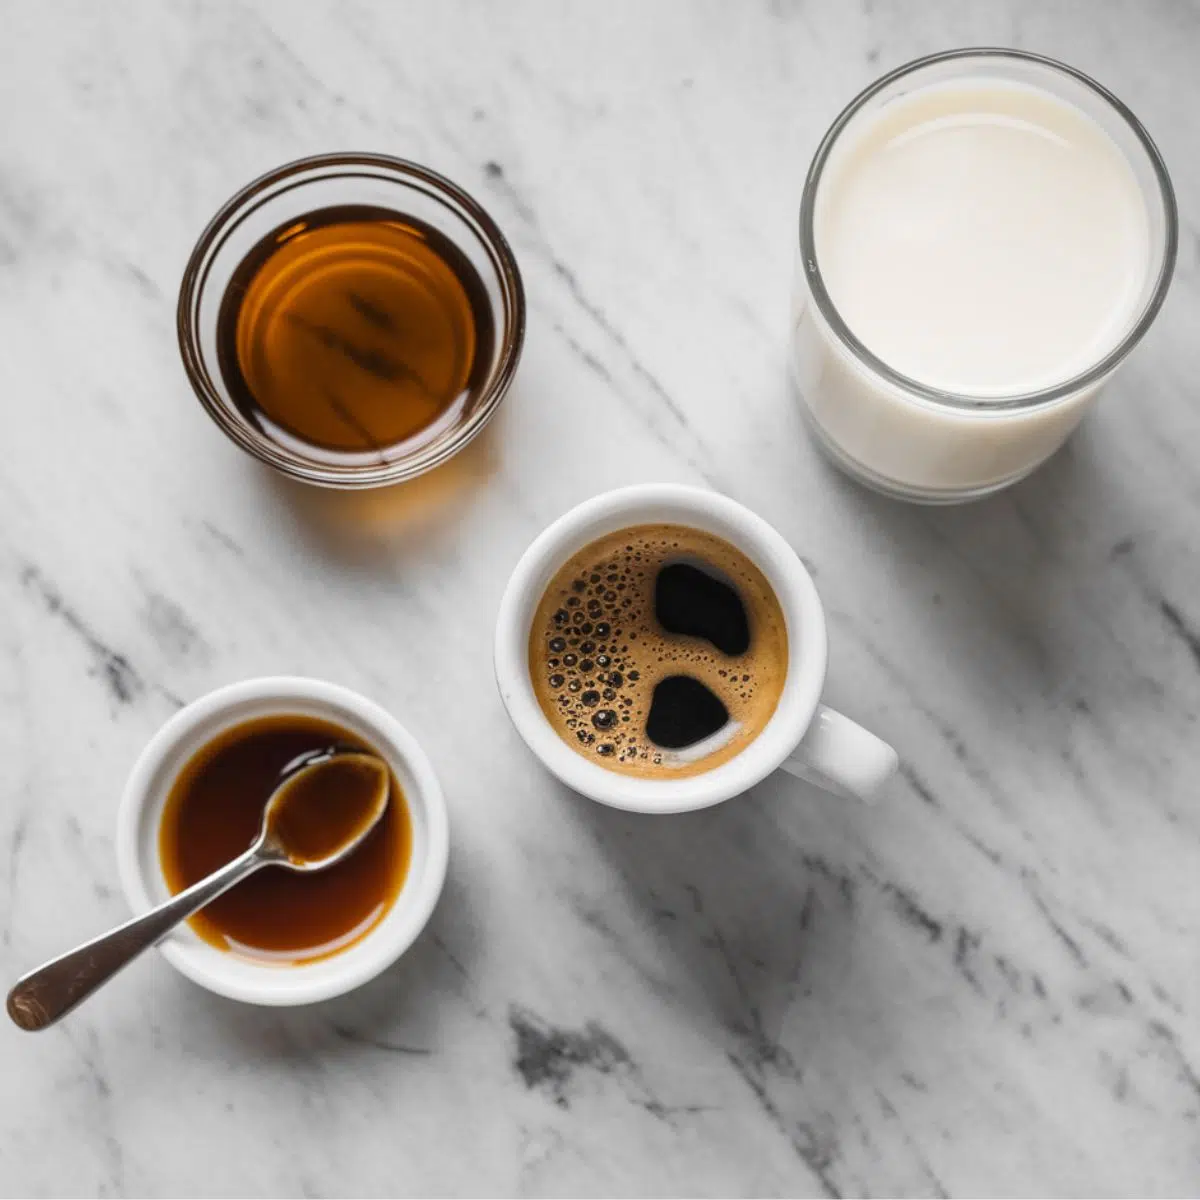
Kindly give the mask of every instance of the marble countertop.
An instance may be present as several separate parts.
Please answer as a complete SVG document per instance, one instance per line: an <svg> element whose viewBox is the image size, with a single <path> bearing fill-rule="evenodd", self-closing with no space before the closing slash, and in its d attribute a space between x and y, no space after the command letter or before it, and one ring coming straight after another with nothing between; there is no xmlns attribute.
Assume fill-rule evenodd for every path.
<svg viewBox="0 0 1200 1200"><path fill-rule="evenodd" d="M115 803L138 749L180 703L242 676L286 672L328 677L379 699L420 737L444 780L454 828L449 885L427 934L401 963L354 995L306 1010L261 1011L209 996L151 954L64 1024L39 1037L0 1031L0 1192L6 1195L1194 1195L1200 1192L1200 809L1196 793L1200 666L1200 342L1200 9L1188 3L802 4L53 4L9 3L0 44L0 377L4 397L0 484L0 963L6 979L126 915L112 855ZM977 506L934 512L878 500L830 471L806 440L788 380L785 342L795 208L808 156L837 109L877 72L941 47L1010 44L1067 58L1125 97L1159 141L1178 187L1183 223L1178 275L1161 320L1069 447L1026 483ZM538 529L589 493L651 478L713 485L767 516L810 562L831 615L830 701L892 740L905 764L885 803L854 807L778 775L735 802L691 816L648 820L601 809L563 790L538 767L507 722L490 674L492 618L510 566ZM282 160L346 147L417 158L460 182L493 212L520 257L531 312L517 384L488 434L433 477L387 494L339 496L282 484L227 443L190 394L175 350L174 301L183 264L205 220L241 183Z"/></svg>

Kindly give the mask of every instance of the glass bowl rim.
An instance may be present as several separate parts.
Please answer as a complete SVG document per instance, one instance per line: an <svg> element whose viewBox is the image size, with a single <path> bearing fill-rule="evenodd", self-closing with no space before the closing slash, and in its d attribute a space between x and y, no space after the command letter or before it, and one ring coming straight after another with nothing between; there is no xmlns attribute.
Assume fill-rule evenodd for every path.
<svg viewBox="0 0 1200 1200"><path fill-rule="evenodd" d="M181 281L176 311L178 345L188 381L207 413L231 440L251 455L288 476L315 485L340 489L368 488L402 482L428 472L458 453L484 429L510 388L523 348L526 322L526 302L521 274L511 247L493 218L469 193L438 172L407 159L371 152L335 152L295 159L261 174L229 198L207 223L190 254ZM212 256L229 230L258 206L251 203L280 184L310 172L324 172L317 178L331 178L341 173L328 168L344 168L344 174L354 174L354 168L366 168L380 177L411 186L414 180L447 208L460 208L475 225L493 261L500 284L507 319L501 331L501 355L470 417L444 436L391 462L341 466L313 462L292 454L250 426L235 419L212 383L199 343L194 311L206 283ZM293 186L310 182L301 178Z"/></svg>

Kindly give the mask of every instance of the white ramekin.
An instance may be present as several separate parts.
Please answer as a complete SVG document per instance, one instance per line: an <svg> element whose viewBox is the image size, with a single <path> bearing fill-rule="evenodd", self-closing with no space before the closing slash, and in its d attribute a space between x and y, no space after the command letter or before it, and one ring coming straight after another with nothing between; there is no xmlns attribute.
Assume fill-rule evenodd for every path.
<svg viewBox="0 0 1200 1200"><path fill-rule="evenodd" d="M334 721L366 740L387 760L403 790L412 823L412 854L402 890L384 918L361 940L329 958L298 966L277 966L255 962L221 950L203 941L184 923L158 946L166 959L189 979L225 997L261 1005L290 1006L327 999L357 988L393 963L415 940L433 912L445 879L448 851L448 820L442 792L429 760L411 734L379 705L341 686L302 677L266 677L232 684L207 694L175 714L149 741L131 772L118 813L116 838L119 878L132 912L141 913L170 895L161 867L158 844L161 815L171 784L184 764L200 747L231 725L274 714L299 714Z"/></svg>

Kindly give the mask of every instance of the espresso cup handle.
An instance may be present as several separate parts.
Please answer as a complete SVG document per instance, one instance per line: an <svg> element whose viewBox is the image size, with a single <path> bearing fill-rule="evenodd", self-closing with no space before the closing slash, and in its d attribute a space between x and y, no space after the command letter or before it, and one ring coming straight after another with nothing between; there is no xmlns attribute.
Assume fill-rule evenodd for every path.
<svg viewBox="0 0 1200 1200"><path fill-rule="evenodd" d="M899 762L897 752L886 742L838 712L821 705L800 744L790 757L781 764L782 768L792 774L838 794L871 801L895 772Z"/></svg>

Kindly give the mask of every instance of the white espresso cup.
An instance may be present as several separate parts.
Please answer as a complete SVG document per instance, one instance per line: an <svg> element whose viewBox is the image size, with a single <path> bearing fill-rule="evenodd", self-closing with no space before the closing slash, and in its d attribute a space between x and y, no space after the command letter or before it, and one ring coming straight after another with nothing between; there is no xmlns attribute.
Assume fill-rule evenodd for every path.
<svg viewBox="0 0 1200 1200"><path fill-rule="evenodd" d="M871 799L895 771L898 759L893 748L846 717L819 703L826 675L827 636L823 609L812 579L794 550L772 526L743 506L716 492L672 484L638 485L605 493L578 505L548 527L527 549L513 572L500 605L495 640L495 666L500 694L516 729L548 770L569 787L611 807L646 813L674 813L707 807L742 793L779 767L837 793ZM612 771L574 751L553 729L539 705L529 671L529 647L532 618L547 586L563 563L594 540L625 528L650 524L675 524L712 534L735 546L760 569L774 590L787 626L788 664L777 707L759 734L740 753L703 773L682 777L636 777Z"/></svg>

